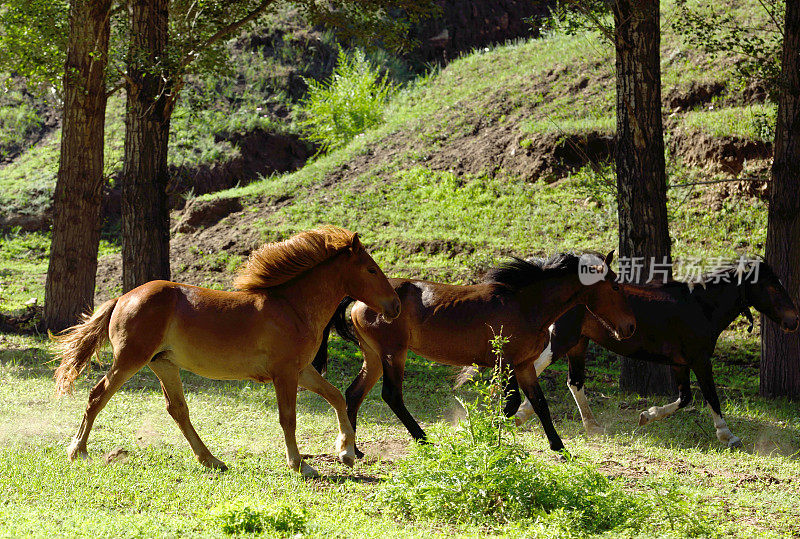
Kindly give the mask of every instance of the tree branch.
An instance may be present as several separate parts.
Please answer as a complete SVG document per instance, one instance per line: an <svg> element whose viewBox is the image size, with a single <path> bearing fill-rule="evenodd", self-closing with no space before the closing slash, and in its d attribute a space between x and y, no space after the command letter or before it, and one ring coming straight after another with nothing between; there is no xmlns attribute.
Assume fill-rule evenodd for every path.
<svg viewBox="0 0 800 539"><path fill-rule="evenodd" d="M202 44L194 50L190 52L185 56L180 65L179 71L181 71L198 57L200 51L204 50L237 30L246 24L254 20L268 8L276 0L264 0L257 8L241 19L219 30Z"/></svg>

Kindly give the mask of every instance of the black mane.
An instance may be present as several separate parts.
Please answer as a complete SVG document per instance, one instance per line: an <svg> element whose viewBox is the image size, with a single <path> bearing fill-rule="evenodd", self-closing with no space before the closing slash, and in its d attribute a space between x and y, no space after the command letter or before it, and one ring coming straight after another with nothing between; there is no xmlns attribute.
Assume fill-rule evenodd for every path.
<svg viewBox="0 0 800 539"><path fill-rule="evenodd" d="M507 286L516 291L544 279L570 274L578 275L580 258L582 254L594 255L603 260L603 256L598 253L592 252L584 253L564 252L545 258L532 257L526 260L516 257L509 261L501 263L487 272L483 282L502 284Z"/></svg>

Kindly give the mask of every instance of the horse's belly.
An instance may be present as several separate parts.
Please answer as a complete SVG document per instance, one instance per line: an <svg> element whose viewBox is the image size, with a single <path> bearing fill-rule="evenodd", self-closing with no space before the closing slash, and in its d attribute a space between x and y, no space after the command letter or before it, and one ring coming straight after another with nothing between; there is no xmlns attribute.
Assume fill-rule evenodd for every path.
<svg viewBox="0 0 800 539"><path fill-rule="evenodd" d="M268 359L266 352L252 349L205 350L201 347L176 347L171 351L170 360L181 368L207 378L223 380L240 380L249 379L261 382L271 381L272 377L267 369Z"/></svg>

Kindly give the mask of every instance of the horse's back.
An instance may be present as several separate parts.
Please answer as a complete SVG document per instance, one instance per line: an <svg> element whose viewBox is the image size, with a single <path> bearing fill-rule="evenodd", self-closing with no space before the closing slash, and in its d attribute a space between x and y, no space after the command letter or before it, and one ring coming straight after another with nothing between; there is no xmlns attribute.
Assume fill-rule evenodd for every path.
<svg viewBox="0 0 800 539"><path fill-rule="evenodd" d="M384 348L408 347L414 352L437 362L455 365L491 363L493 359L489 345L493 330L499 334L501 330L505 333L513 332L517 335L523 332L521 315L513 302L509 302L505 294L498 293L496 284L485 283L474 285L452 285L420 280L402 279L389 279L401 300L402 308L400 318L391 322L384 321L364 305L354 306L353 319L362 336L369 342L379 341Z"/></svg>

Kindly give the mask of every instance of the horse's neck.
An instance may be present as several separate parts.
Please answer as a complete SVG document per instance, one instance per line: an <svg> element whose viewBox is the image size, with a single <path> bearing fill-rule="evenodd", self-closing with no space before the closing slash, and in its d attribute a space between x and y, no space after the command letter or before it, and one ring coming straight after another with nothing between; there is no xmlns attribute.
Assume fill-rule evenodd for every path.
<svg viewBox="0 0 800 539"><path fill-rule="evenodd" d="M320 334L333 315L338 304L346 295L343 282L339 275L341 259L338 255L321 263L282 286L285 296L290 299L293 308L301 320L309 325L315 335Z"/></svg>
<svg viewBox="0 0 800 539"><path fill-rule="evenodd" d="M721 282L715 283L707 284L705 289L700 285L695 285L694 290L690 293L696 296L697 301L702 304L706 315L716 330L720 333L730 325L741 313L742 309L739 301L740 293L737 283L729 283Z"/></svg>
<svg viewBox="0 0 800 539"><path fill-rule="evenodd" d="M527 286L520 291L520 301L532 324L541 329L546 329L551 325L563 314L578 304L583 285L579 282L577 273L574 275L570 274L547 278Z"/></svg>

